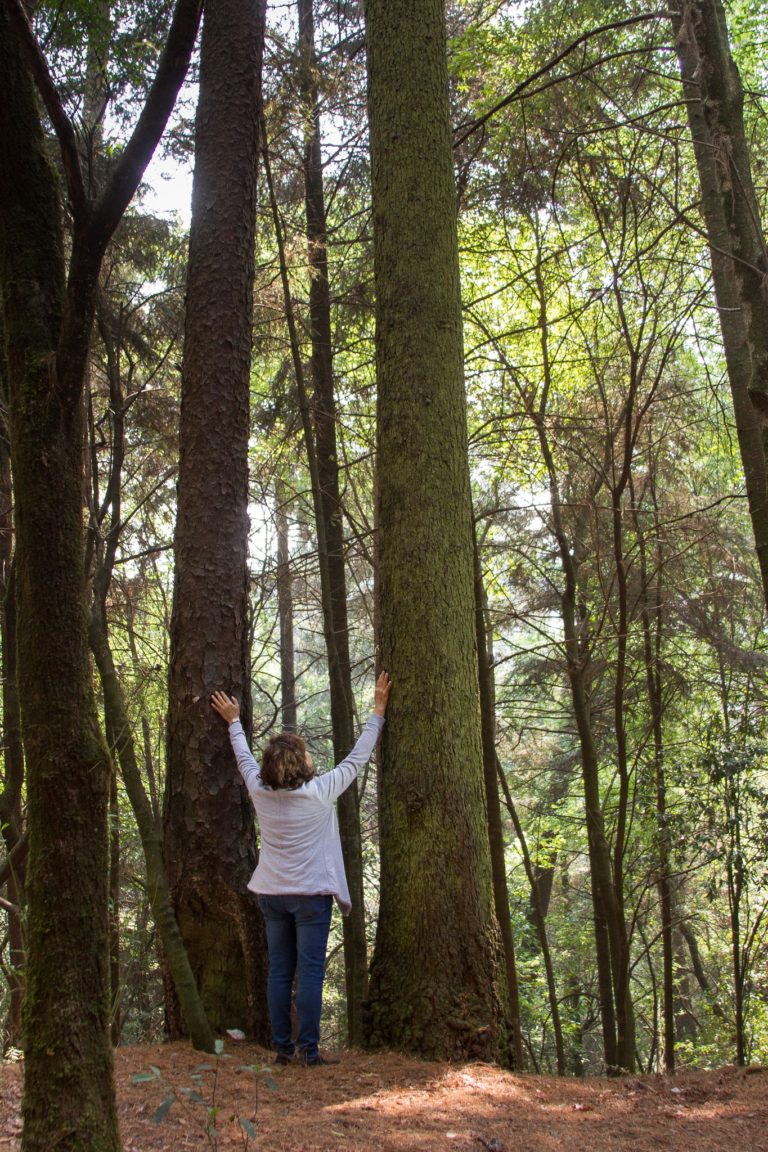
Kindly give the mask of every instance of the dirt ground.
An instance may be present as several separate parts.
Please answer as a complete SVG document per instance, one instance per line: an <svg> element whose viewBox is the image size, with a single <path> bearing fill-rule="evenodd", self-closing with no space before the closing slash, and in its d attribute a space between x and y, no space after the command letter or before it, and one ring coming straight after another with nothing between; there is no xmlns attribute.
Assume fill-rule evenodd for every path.
<svg viewBox="0 0 768 1152"><path fill-rule="evenodd" d="M327 1067L272 1069L268 1052L247 1043L230 1042L221 1058L205 1059L182 1044L118 1049L116 1053L118 1100L124 1152L181 1152L186 1149L241 1149L253 1152L325 1152L344 1148L353 1152L465 1150L496 1152L656 1152L768 1152L768 1069L725 1069L667 1077L578 1080L511 1074L483 1064L452 1065L422 1062L391 1053L332 1052L339 1064ZM20 1147L21 1064L0 1064L0 1152L16 1152ZM215 1132L205 1129L215 1108Z"/></svg>

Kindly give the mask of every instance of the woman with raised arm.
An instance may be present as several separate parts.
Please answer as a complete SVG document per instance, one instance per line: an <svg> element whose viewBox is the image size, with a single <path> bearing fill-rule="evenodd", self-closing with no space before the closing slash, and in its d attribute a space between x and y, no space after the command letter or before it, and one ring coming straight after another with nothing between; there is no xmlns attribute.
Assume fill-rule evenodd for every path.
<svg viewBox="0 0 768 1152"><path fill-rule="evenodd" d="M269 961L267 998L277 1065L287 1065L296 1057L308 1067L329 1063L319 1052L320 1019L326 949L334 897L345 916L351 908L334 803L338 796L347 789L371 756L382 731L390 688L389 675L383 671L376 682L374 709L352 751L336 768L317 776L302 737L284 731L267 742L260 766L250 751L239 718L239 702L221 691L213 693L210 704L229 726L229 735L235 756L258 817L261 836L259 863L247 887L257 895L265 921ZM294 1044L291 1027L291 997L294 974L297 978L296 1006L298 1021L297 1038Z"/></svg>

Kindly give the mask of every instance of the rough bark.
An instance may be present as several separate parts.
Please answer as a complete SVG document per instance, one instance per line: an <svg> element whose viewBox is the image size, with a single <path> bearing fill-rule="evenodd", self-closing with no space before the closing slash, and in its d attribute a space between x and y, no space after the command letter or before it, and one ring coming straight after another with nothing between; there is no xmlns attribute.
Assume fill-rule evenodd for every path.
<svg viewBox="0 0 768 1152"><path fill-rule="evenodd" d="M392 674L393 689L381 755L381 900L366 1019L367 1041L372 1046L395 1046L430 1057L487 1057L509 1062L509 1028L499 932L494 913L482 758L474 620L471 499L469 486L455 195L445 53L445 12L441 0L367 0L366 17L373 204L378 396L379 566L383 666Z"/></svg>
<svg viewBox="0 0 768 1152"><path fill-rule="evenodd" d="M200 89L195 128L195 156L183 363L177 520L175 534L175 582L172 621L164 853L178 921L208 1019L215 1028L240 1027L261 1040L268 1037L262 924L255 899L245 888L255 862L252 810L233 763L226 730L208 703L214 688L232 693L248 707L248 437L256 181L265 9L264 0L224 0L206 8L202 35ZM183 1029L179 1013L169 1004L169 1023L173 1033Z"/></svg>
<svg viewBox="0 0 768 1152"><path fill-rule="evenodd" d="M311 345L310 370L313 402L314 448L317 457L318 503L324 522L325 556L321 558L321 579L327 583L327 594L323 597L325 634L329 673L332 731L335 763L341 762L355 742L355 721L350 664L344 535L336 436L336 411L326 219L322 161L318 69L314 40L313 0L298 0L300 65L299 88L305 115L304 166L306 223L310 277L309 310ZM353 908L343 922L348 1042L354 1046L362 1042L362 1007L367 987L367 951L358 786L356 781L338 800L337 811L344 860Z"/></svg>

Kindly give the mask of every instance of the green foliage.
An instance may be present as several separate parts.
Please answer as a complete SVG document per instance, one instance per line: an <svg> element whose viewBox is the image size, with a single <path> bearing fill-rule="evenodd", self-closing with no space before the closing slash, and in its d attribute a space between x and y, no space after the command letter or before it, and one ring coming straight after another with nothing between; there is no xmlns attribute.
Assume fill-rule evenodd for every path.
<svg viewBox="0 0 768 1152"><path fill-rule="evenodd" d="M135 1084L154 1084L168 1088L168 1092L154 1112L152 1121L159 1125L166 1119L174 1103L182 1108L189 1119L202 1130L208 1147L214 1152L222 1146L222 1123L221 1108L217 1102L217 1090L222 1061L233 1058L223 1051L223 1041L218 1040L216 1063L200 1063L190 1074L192 1086L170 1082L157 1065L150 1065L148 1069L135 1074L130 1081ZM243 1134L242 1147L247 1150L256 1139L257 1131L254 1121L258 1110L258 1086L261 1082L271 1091L277 1091L277 1085L272 1075L273 1069L266 1065L240 1065L237 1072L252 1073L254 1089L253 1118L237 1116L226 1117L230 1123L236 1121ZM198 1110L189 1106L196 1105Z"/></svg>

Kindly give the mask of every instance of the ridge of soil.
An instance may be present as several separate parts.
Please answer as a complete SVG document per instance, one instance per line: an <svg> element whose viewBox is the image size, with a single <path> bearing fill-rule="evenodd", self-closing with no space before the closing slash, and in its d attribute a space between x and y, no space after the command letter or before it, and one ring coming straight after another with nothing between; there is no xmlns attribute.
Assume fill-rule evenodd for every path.
<svg viewBox="0 0 768 1152"><path fill-rule="evenodd" d="M420 1061L397 1053L345 1051L326 1053L339 1063L315 1068L274 1068L268 1051L248 1043L228 1041L223 1056L206 1058L182 1043L120 1048L114 1053L118 1106L124 1152L171 1152L241 1149L251 1152L384 1152L467 1150L493 1152L657 1152L768 1152L768 1069L726 1067L711 1071L685 1072L674 1077L636 1076L613 1079L568 1079L511 1073L487 1064L451 1064ZM21 1144L22 1063L0 1063L0 1152L19 1152ZM205 1128L215 1110L215 1133Z"/></svg>

